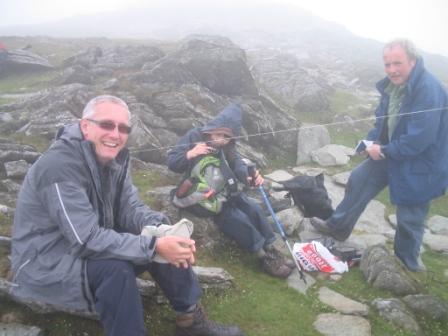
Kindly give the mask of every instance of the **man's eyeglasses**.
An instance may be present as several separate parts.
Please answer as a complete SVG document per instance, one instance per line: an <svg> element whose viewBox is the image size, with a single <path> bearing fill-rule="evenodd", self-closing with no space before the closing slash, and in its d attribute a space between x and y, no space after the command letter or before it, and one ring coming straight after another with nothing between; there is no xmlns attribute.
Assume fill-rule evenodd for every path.
<svg viewBox="0 0 448 336"><path fill-rule="evenodd" d="M117 124L114 122L110 120L97 120L85 118L87 120L94 123L100 127L102 129L108 131L114 131L117 126L119 133L126 134L130 134L131 130L132 130L131 126L121 123Z"/></svg>

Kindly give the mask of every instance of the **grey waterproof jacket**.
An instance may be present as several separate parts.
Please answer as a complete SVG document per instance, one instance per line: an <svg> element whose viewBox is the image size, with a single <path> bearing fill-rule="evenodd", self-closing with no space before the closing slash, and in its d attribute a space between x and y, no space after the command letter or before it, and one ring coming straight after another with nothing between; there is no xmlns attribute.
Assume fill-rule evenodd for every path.
<svg viewBox="0 0 448 336"><path fill-rule="evenodd" d="M57 139L49 149L30 169L26 176L19 194L15 215L12 238L12 268L15 285L12 289L13 294L20 297L51 304L74 310L87 311L94 311L92 296L88 284L86 266L86 259L115 259L126 260L136 264L150 263L154 254L156 238L139 235L144 225L156 225L169 222L163 214L153 211L139 200L136 188L132 184L128 168L129 156L125 148L110 165L102 168L97 164L93 144L84 140L78 123L62 128L58 133Z"/></svg>

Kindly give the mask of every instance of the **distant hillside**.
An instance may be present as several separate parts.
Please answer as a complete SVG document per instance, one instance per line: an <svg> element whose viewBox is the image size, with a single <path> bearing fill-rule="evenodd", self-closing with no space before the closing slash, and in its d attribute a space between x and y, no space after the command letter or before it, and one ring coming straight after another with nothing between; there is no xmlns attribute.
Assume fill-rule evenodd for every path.
<svg viewBox="0 0 448 336"><path fill-rule="evenodd" d="M122 11L106 12L100 15L80 16L45 24L8 27L0 27L0 35L6 36L11 35L28 36L44 35L58 37L99 37L177 40L191 34L224 35L246 50L271 48L292 54L303 60L312 60L328 70L351 73L351 79L368 88L383 75L381 63L381 53L382 43L354 35L340 25L323 20L307 11L289 5L250 5L243 2L239 5L201 1L191 1L169 0L161 4L153 4ZM427 65L442 81L448 84L448 58L436 55L423 54Z"/></svg>

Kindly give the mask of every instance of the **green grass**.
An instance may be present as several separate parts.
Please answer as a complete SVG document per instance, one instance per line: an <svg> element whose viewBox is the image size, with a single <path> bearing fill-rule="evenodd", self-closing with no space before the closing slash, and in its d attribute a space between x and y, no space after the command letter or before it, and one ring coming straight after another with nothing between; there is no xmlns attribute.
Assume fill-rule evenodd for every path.
<svg viewBox="0 0 448 336"><path fill-rule="evenodd" d="M428 250L423 254L422 258L425 264L430 271L426 280L426 288L429 294L432 294L437 296L448 302L448 292L446 289L448 285L448 277L444 274L448 267L448 256L426 249Z"/></svg>
<svg viewBox="0 0 448 336"><path fill-rule="evenodd" d="M20 144L33 146L37 151L42 153L43 152L48 149L51 143L49 139L44 136L40 135L27 135L23 133L15 133L9 137L19 144Z"/></svg>
<svg viewBox="0 0 448 336"><path fill-rule="evenodd" d="M0 98L0 106L3 105L9 104L14 102L15 101L17 100L14 98Z"/></svg>
<svg viewBox="0 0 448 336"><path fill-rule="evenodd" d="M354 131L352 130L348 132L347 130L338 130L336 126L329 126L327 128L330 134L331 142L335 144L338 144L353 148L357 145L360 140L365 138L367 133L365 130L358 130Z"/></svg>
<svg viewBox="0 0 448 336"><path fill-rule="evenodd" d="M357 116L356 110L351 111L349 107L358 105L362 102L357 96L353 94L349 91L337 89L329 97L329 102L330 110L332 115L340 114L344 114L348 115Z"/></svg>
<svg viewBox="0 0 448 336"><path fill-rule="evenodd" d="M438 215L446 217L448 217L448 196L444 196L436 199L432 201L431 206L429 213L429 216Z"/></svg>
<svg viewBox="0 0 448 336"><path fill-rule="evenodd" d="M272 171L278 169L285 169L285 167L294 167L295 165L296 158L295 157L295 153L286 153L278 152L276 153L266 153L266 157L268 164L268 168Z"/></svg>
<svg viewBox="0 0 448 336"><path fill-rule="evenodd" d="M330 310L314 299L314 295L305 296L288 287L285 281L271 277L263 273L256 258L236 248L234 244L228 244L226 248L215 254L199 251L198 258L200 263L222 267L235 277L235 288L223 295L207 295L203 302L211 309L210 315L214 318L227 323L234 323L238 325L249 335L296 335L300 329L300 335L319 335L312 329L312 324L317 313Z"/></svg>
<svg viewBox="0 0 448 336"><path fill-rule="evenodd" d="M140 198L147 204L151 207L155 209L160 209L160 205L157 199L154 199L153 197L145 195L148 190L158 187L166 185L172 185L173 181L157 172L153 171L145 170L133 170L132 175L133 183L138 186L139 194Z"/></svg>
<svg viewBox="0 0 448 336"><path fill-rule="evenodd" d="M162 186L171 184L171 180L163 175L162 175L155 171L147 170L134 170L132 173L133 182L138 188L141 192L145 192L150 189Z"/></svg>
<svg viewBox="0 0 448 336"><path fill-rule="evenodd" d="M0 93L23 93L32 92L47 88L50 86L50 82L56 78L58 74L58 70L47 70L49 71L34 72L30 72L19 74L11 74L8 76L0 78Z"/></svg>
<svg viewBox="0 0 448 336"><path fill-rule="evenodd" d="M334 115L348 115L356 119L359 117L359 111L355 107L363 102L349 91L337 89L329 97L329 106L328 111L320 111L316 112L304 111L298 111L291 108L288 108L286 104L283 104L283 108L292 116L303 123L324 124L332 123Z"/></svg>
<svg viewBox="0 0 448 336"><path fill-rule="evenodd" d="M9 214L5 214L0 212L0 236L6 236L10 237L11 235L11 229L13 221L13 219L11 215Z"/></svg>

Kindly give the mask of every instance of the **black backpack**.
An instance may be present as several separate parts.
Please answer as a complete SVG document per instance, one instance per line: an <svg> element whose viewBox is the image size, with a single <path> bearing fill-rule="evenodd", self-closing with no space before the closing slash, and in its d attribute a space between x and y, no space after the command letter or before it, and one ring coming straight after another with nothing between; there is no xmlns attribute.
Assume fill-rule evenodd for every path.
<svg viewBox="0 0 448 336"><path fill-rule="evenodd" d="M324 185L324 175L322 173L316 176L299 175L289 180L280 183L284 186L274 188L274 190L281 191L288 191L288 194L284 197L292 197L296 206L298 206L304 213L305 217L317 217L325 220L329 218L334 211L327 191Z"/></svg>

